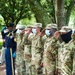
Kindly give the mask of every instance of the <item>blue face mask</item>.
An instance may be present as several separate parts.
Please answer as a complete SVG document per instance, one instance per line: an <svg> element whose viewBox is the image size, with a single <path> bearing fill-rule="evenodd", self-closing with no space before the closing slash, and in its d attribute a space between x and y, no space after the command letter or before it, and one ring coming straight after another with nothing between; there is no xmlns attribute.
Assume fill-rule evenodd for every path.
<svg viewBox="0 0 75 75"><path fill-rule="evenodd" d="M51 32L50 34L50 30L45 30L45 34L48 36L50 36Z"/></svg>
<svg viewBox="0 0 75 75"><path fill-rule="evenodd" d="M19 28L16 33L20 34L22 31L23 30L19 30Z"/></svg>
<svg viewBox="0 0 75 75"><path fill-rule="evenodd" d="M33 28L32 31L35 35L37 33L36 29Z"/></svg>

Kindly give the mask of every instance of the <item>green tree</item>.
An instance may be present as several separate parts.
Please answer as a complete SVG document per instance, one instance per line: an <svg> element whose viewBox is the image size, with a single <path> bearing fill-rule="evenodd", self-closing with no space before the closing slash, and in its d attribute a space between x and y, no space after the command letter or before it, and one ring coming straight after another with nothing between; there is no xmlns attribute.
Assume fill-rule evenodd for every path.
<svg viewBox="0 0 75 75"><path fill-rule="evenodd" d="M31 12L30 12L28 4L27 5L26 0L0 0L0 13L3 17L6 25L8 22L14 22L16 25L21 19L25 18L29 18L30 20L31 16Z"/></svg>
<svg viewBox="0 0 75 75"><path fill-rule="evenodd" d="M68 24L72 10L74 6L75 2L75 0L47 0L43 0L44 1L42 5L42 1L41 3L42 0L35 0L36 1L32 0L28 0L31 10L35 15L37 22L42 22L44 26L48 24L49 23L57 23L58 27L61 28L61 26L65 25L69 25Z"/></svg>
<svg viewBox="0 0 75 75"><path fill-rule="evenodd" d="M66 25L68 25L70 19L71 13L73 9L75 4L75 0L55 0L55 2L56 10L55 8L56 13L55 11L56 15L56 19L58 27L59 30L61 27L61 26Z"/></svg>
<svg viewBox="0 0 75 75"><path fill-rule="evenodd" d="M75 7L75 0L65 0L65 24L68 25L70 18L72 10L73 11L75 10L73 10Z"/></svg>
<svg viewBox="0 0 75 75"><path fill-rule="evenodd" d="M35 17L37 22L41 22L43 25L44 28L47 24L52 23L57 23L57 24L59 27L60 29L62 25L68 25L68 24L70 17L72 11L75 6L74 7L75 1L75 0L0 0L0 13L3 17L6 24L11 21L17 24L20 20L26 18L31 19L31 15L34 14Z"/></svg>
<svg viewBox="0 0 75 75"><path fill-rule="evenodd" d="M55 4L56 2L55 6L56 4L56 20L58 27L59 30L61 27L61 26L65 25L65 19L64 6L65 0L56 0Z"/></svg>
<svg viewBox="0 0 75 75"><path fill-rule="evenodd" d="M73 11L72 9L70 20L71 18L71 22L73 22L73 26L75 27L75 7L73 7Z"/></svg>
<svg viewBox="0 0 75 75"><path fill-rule="evenodd" d="M42 0L28 0L31 10L35 15L36 20L37 22L41 22L43 25L44 28L47 24L52 23L54 22L55 24L55 15L53 3L53 0L48 1L50 0L44 1L42 4ZM52 7L52 8L51 9L51 7Z"/></svg>

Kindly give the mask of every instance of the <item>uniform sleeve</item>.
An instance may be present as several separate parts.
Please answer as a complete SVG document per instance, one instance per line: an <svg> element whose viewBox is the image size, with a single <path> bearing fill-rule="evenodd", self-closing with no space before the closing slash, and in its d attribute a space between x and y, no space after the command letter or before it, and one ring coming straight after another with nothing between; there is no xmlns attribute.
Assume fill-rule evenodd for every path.
<svg viewBox="0 0 75 75"><path fill-rule="evenodd" d="M75 75L75 49L74 47L73 56L73 68L72 75Z"/></svg>
<svg viewBox="0 0 75 75"><path fill-rule="evenodd" d="M43 58L44 48L44 44L47 37L41 37L41 63L43 63Z"/></svg>
<svg viewBox="0 0 75 75"><path fill-rule="evenodd" d="M44 44L47 38L47 36L45 35L41 37L42 39L42 41Z"/></svg>
<svg viewBox="0 0 75 75"><path fill-rule="evenodd" d="M35 53L36 53L35 56L37 60L37 62L40 61L38 62L42 62L43 56L43 50L44 52L43 48L44 50L43 46L44 48L42 41L42 37L39 37L37 40L36 48Z"/></svg>
<svg viewBox="0 0 75 75"><path fill-rule="evenodd" d="M29 33L28 40L32 42L33 38L34 38L34 34L32 32L30 35Z"/></svg>
<svg viewBox="0 0 75 75"><path fill-rule="evenodd" d="M54 36L51 40L51 47L57 49L59 48L59 42Z"/></svg>
<svg viewBox="0 0 75 75"><path fill-rule="evenodd" d="M23 38L20 44L20 46L23 50L24 46L24 45L26 41L28 38L28 34L24 34Z"/></svg>

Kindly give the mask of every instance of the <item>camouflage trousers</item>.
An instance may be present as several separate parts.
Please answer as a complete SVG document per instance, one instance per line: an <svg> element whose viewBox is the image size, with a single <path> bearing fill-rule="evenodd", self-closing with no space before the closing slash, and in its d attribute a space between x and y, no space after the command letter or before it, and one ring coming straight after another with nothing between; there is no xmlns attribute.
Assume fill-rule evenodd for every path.
<svg viewBox="0 0 75 75"><path fill-rule="evenodd" d="M33 61L34 65L33 63L31 67L32 71L32 75L43 75L42 71L43 72L42 67L40 67L40 60L39 62L35 61Z"/></svg>
<svg viewBox="0 0 75 75"><path fill-rule="evenodd" d="M24 53L21 51L17 53L16 62L17 68L16 66L17 72L17 74L20 75L25 75L26 73L25 62L22 56L24 56L22 54Z"/></svg>
<svg viewBox="0 0 75 75"><path fill-rule="evenodd" d="M64 60L63 53L63 48L62 47L58 49L58 66L57 64L58 68L58 75L62 75L62 64Z"/></svg>
<svg viewBox="0 0 75 75"><path fill-rule="evenodd" d="M32 71L31 73L31 60L25 60L26 72L26 74L24 75L31 75Z"/></svg>
<svg viewBox="0 0 75 75"><path fill-rule="evenodd" d="M56 72L57 68L57 56L55 54L53 58L52 56L54 54L51 55L50 53L49 56L46 54L42 57L45 58L43 60L44 72L45 75L57 75L57 70Z"/></svg>
<svg viewBox="0 0 75 75"><path fill-rule="evenodd" d="M55 65L53 64L48 65L47 63L48 66L45 66L44 71L45 73L43 74L48 75L56 75L55 72ZM52 61L52 63L53 63L53 62Z"/></svg>

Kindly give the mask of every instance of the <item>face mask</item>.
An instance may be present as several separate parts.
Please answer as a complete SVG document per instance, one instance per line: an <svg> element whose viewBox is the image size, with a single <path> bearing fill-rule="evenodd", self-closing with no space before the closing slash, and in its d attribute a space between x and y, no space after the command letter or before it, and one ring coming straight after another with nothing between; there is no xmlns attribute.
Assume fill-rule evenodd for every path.
<svg viewBox="0 0 75 75"><path fill-rule="evenodd" d="M71 39L72 30L70 31L66 34L62 34L61 36L62 40L66 43L68 43Z"/></svg>
<svg viewBox="0 0 75 75"><path fill-rule="evenodd" d="M18 29L16 33L19 33L19 35L22 31Z"/></svg>
<svg viewBox="0 0 75 75"><path fill-rule="evenodd" d="M45 30L45 34L48 36L50 36L51 32L50 34L50 30Z"/></svg>
<svg viewBox="0 0 75 75"><path fill-rule="evenodd" d="M10 30L6 29L5 28L4 33L8 33L9 31Z"/></svg>
<svg viewBox="0 0 75 75"><path fill-rule="evenodd" d="M33 28L32 31L35 35L37 33L36 29Z"/></svg>

